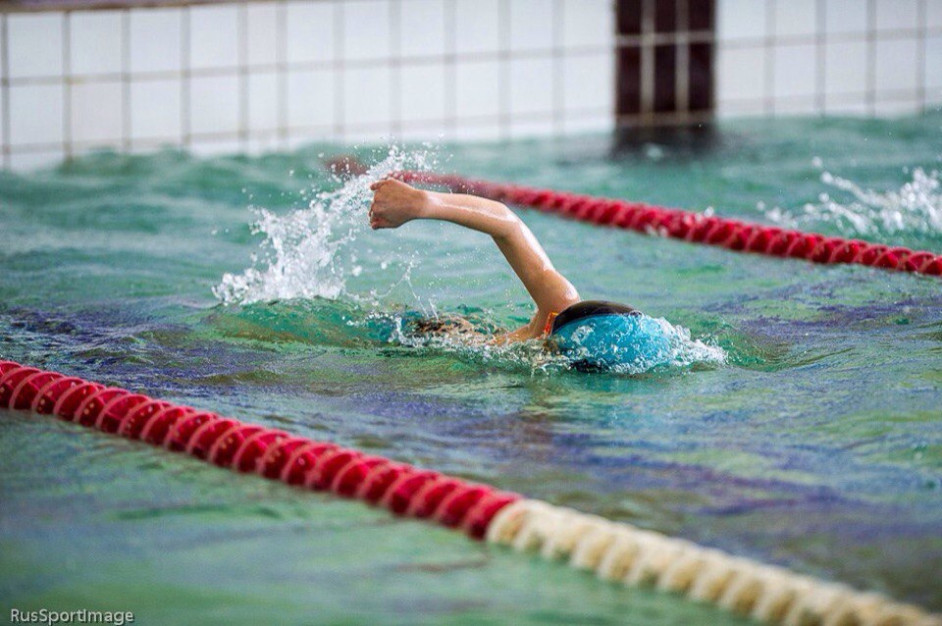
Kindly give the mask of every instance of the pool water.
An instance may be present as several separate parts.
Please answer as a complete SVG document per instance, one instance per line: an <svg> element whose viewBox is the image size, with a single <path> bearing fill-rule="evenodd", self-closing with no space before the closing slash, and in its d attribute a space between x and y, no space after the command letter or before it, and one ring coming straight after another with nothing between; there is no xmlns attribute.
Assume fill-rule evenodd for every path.
<svg viewBox="0 0 942 626"><path fill-rule="evenodd" d="M482 328L507 328L527 321L532 304L488 238L447 224L411 223L394 232L368 230L366 180L343 181L326 171L323 161L350 149L322 144L287 154L200 159L171 150L143 157L100 153L42 172L0 175L0 357L68 373L469 478L811 574L942 610L942 282L932 277L749 255L569 221L531 211L519 212L583 297L628 302L677 330L676 358L666 365L603 373L578 373L534 344L503 350L404 335L403 323L415 315L459 314ZM595 581L590 575L349 501L297 490L46 417L0 411L0 594L8 608L134 610L138 623L553 623L733 624L744 620L670 595ZM375 175L399 167L416 167L665 205L942 252L941 113L894 120L802 119L724 123L696 142L653 142L616 150L608 136L486 144L357 149Z"/></svg>

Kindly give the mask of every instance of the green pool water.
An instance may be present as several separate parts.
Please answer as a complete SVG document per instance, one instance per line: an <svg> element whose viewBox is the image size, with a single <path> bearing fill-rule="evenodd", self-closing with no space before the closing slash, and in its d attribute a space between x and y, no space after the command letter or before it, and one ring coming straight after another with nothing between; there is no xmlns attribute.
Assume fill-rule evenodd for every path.
<svg viewBox="0 0 942 626"><path fill-rule="evenodd" d="M396 333L403 315L439 312L464 315L483 327L510 327L526 320L532 305L488 238L443 224L413 223L393 232L366 229L364 181L343 183L325 171L324 160L352 148L322 144L288 154L200 159L172 151L146 156L95 154L40 173L0 173L0 357L76 375L480 481L789 568L942 611L942 280L931 277L747 255L568 221L530 211L519 212L584 298L625 301L690 333L676 364L628 374L571 372L534 346L498 351L415 342ZM728 624L745 621L669 594L605 583L560 564L467 540L456 533L345 500L305 492L42 416L0 410L0 609L21 608L131 610L143 624L370 623L553 623ZM942 210L937 173L942 155L942 114L888 121L825 119L726 122L695 141L660 140L617 149L610 137L471 145L356 149L361 158L384 167L418 164L472 176L636 200L942 252Z"/></svg>

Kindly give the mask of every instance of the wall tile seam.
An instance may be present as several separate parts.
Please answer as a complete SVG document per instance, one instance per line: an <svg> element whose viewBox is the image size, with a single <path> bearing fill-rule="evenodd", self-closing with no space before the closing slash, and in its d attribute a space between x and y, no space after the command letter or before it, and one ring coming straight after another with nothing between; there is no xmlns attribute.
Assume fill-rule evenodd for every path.
<svg viewBox="0 0 942 626"><path fill-rule="evenodd" d="M498 114L462 116L459 120L462 124L476 125L497 124L506 118L515 123L552 120L556 114L555 108L521 114ZM62 151L62 142L13 143L5 146L13 153L49 152ZM239 140L242 135L240 129L231 131L191 131L191 139L195 142L209 140ZM608 107L574 107L563 110L566 115L584 118L593 116L608 117L612 113ZM97 148L107 149L116 147L121 142L121 137L98 140L77 140L72 143L73 147L87 150ZM179 136L132 136L134 144L170 145L179 144ZM403 126L413 130L425 128L437 128L448 121L447 118L432 118L421 120L403 121ZM357 124L351 124L347 127L350 132L359 132L388 129L388 121ZM295 132L323 131L329 133L334 128L331 124L323 125L294 125L289 127L289 131ZM250 139L255 135L269 136L277 133L279 129L275 127L253 128L248 133Z"/></svg>

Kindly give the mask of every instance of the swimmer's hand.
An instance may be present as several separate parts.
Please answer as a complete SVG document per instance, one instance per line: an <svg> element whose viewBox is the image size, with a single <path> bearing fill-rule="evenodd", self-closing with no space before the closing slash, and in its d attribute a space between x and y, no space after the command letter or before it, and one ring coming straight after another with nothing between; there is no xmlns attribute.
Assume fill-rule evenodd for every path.
<svg viewBox="0 0 942 626"><path fill-rule="evenodd" d="M396 228L411 220L423 217L423 211L428 201L428 194L398 180L387 178L373 183L370 188L375 194L369 211L370 225L372 229Z"/></svg>

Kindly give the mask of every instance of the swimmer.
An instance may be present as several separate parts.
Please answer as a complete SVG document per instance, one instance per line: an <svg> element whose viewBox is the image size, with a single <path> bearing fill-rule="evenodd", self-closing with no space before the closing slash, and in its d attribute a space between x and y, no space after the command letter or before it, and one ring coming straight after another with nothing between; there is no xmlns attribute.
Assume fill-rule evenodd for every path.
<svg viewBox="0 0 942 626"><path fill-rule="evenodd" d="M659 323L628 306L607 302L582 300L574 285L556 270L540 243L521 219L502 203L472 195L436 192L418 189L396 179L386 178L371 184L374 197L369 212L370 227L375 230L397 228L414 219L429 219L449 222L490 235L534 301L536 311L528 324L510 332L497 335L489 340L500 345L543 338L551 338L550 345L570 356L578 369L600 369L630 363L643 359L649 362L665 359L669 350L668 338ZM454 324L444 325L446 332Z"/></svg>

